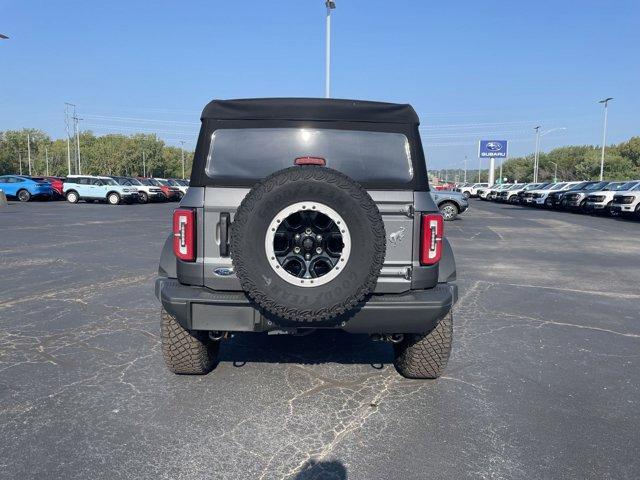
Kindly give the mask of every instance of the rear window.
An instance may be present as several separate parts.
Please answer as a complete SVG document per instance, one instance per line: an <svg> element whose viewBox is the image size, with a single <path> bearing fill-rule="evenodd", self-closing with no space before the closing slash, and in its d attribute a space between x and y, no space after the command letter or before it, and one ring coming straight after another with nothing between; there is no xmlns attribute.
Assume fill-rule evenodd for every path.
<svg viewBox="0 0 640 480"><path fill-rule="evenodd" d="M406 136L400 133L308 128L245 128L241 129L219 129L212 134L205 172L210 178L223 181L258 181L274 172L294 165L295 158L308 156L325 158L327 167L337 170L362 183L383 183L389 187L405 185L412 180L414 175L409 142Z"/></svg>

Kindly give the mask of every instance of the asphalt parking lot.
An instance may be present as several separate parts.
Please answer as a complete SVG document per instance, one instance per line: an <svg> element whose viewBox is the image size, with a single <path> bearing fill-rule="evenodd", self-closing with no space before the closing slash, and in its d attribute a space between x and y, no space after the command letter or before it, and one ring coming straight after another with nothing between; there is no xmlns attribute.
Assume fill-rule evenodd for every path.
<svg viewBox="0 0 640 480"><path fill-rule="evenodd" d="M461 294L455 313L455 346L446 375L437 381L412 381L401 378L392 367L391 346L340 333L320 333L302 337L239 335L223 345L219 367L205 377L177 377L165 370L159 350L159 305L152 292L159 252L170 226L171 204L113 206L61 202L17 204L0 210L0 478L153 479L426 479L548 479L552 478L635 479L640 477L640 223L471 201L471 211L444 227L456 253Z"/></svg>

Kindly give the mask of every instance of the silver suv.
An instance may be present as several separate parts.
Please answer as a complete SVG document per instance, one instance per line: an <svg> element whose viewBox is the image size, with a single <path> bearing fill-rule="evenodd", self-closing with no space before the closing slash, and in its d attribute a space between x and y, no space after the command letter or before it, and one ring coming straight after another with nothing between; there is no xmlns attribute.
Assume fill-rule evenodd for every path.
<svg viewBox="0 0 640 480"><path fill-rule="evenodd" d="M162 349L166 366L175 373L201 374L213 369L220 341L235 332L301 333L314 329L340 329L353 333L364 333L393 343L396 369L409 378L438 378L449 358L452 336L452 307L457 298L456 271L453 253L443 231L443 219L429 191L416 113L410 105L331 99L254 99L214 101L205 106L189 189L173 217L173 229L162 252L155 296L162 302Z"/></svg>

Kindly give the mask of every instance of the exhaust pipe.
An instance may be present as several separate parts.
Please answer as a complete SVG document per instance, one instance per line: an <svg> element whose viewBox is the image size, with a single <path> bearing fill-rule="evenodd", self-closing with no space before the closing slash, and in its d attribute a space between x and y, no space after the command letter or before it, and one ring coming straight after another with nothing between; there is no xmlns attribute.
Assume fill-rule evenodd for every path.
<svg viewBox="0 0 640 480"><path fill-rule="evenodd" d="M393 343L399 343L403 341L404 335L399 333L391 334L385 334L375 333L370 335L371 341L387 341Z"/></svg>
<svg viewBox="0 0 640 480"><path fill-rule="evenodd" d="M227 337L228 333L227 332L215 331L210 331L209 334L209 338L214 341L218 341L223 339Z"/></svg>

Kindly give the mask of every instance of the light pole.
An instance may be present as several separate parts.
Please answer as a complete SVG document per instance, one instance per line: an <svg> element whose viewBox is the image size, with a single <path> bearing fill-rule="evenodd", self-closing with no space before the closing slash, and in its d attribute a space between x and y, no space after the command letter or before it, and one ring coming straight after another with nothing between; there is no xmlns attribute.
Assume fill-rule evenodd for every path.
<svg viewBox="0 0 640 480"><path fill-rule="evenodd" d="M77 149L77 173L81 175L81 165L80 144L80 140L79 133L80 135L79 126L79 121L83 119L79 118L74 114L74 118L73 116L74 121L76 137Z"/></svg>
<svg viewBox="0 0 640 480"><path fill-rule="evenodd" d="M464 166L464 183L467 183L467 155L465 155Z"/></svg>
<svg viewBox="0 0 640 480"><path fill-rule="evenodd" d="M28 169L29 175L30 177L32 173L31 168L31 158L30 139L30 135L31 134L27 133L27 137L28 157Z"/></svg>
<svg viewBox="0 0 640 480"><path fill-rule="evenodd" d="M558 164L554 162L550 161L549 162L553 164L555 168L554 173L554 177L553 182L556 183L557 183L557 172Z"/></svg>
<svg viewBox="0 0 640 480"><path fill-rule="evenodd" d="M180 141L181 145L181 152L182 170L182 179L185 179L185 173L184 154L184 145L185 141L182 140Z"/></svg>
<svg viewBox="0 0 640 480"><path fill-rule="evenodd" d="M325 70L325 98L330 98L330 65L331 43L331 10L336 8L335 1L329 0L325 0L326 12L326 47Z"/></svg>
<svg viewBox="0 0 640 480"><path fill-rule="evenodd" d="M70 112L70 107L73 107L75 112L75 105L67 102L65 102L65 121L67 137L67 149L68 171L68 175L71 175L71 167L70 146L70 120L69 116Z"/></svg>
<svg viewBox="0 0 640 480"><path fill-rule="evenodd" d="M536 130L536 144L534 160L534 183L538 183L539 159L540 138L548 134L553 132L562 130L566 130L566 127L555 128L541 132L540 131L541 126L538 126L533 129Z"/></svg>
<svg viewBox="0 0 640 480"><path fill-rule="evenodd" d="M46 171L46 175L49 176L49 169L48 152L48 148L45 144L45 153Z"/></svg>
<svg viewBox="0 0 640 480"><path fill-rule="evenodd" d="M606 136L607 122L608 102L613 99L613 97L609 97L599 101L598 103L604 104L604 118L603 135L601 155L600 177L600 181L603 181L604 164L605 152Z"/></svg>
<svg viewBox="0 0 640 480"><path fill-rule="evenodd" d="M534 129L536 133L535 147L534 160L534 167L533 182L537 184L538 172L538 166L539 146L540 130L541 126L535 126Z"/></svg>

